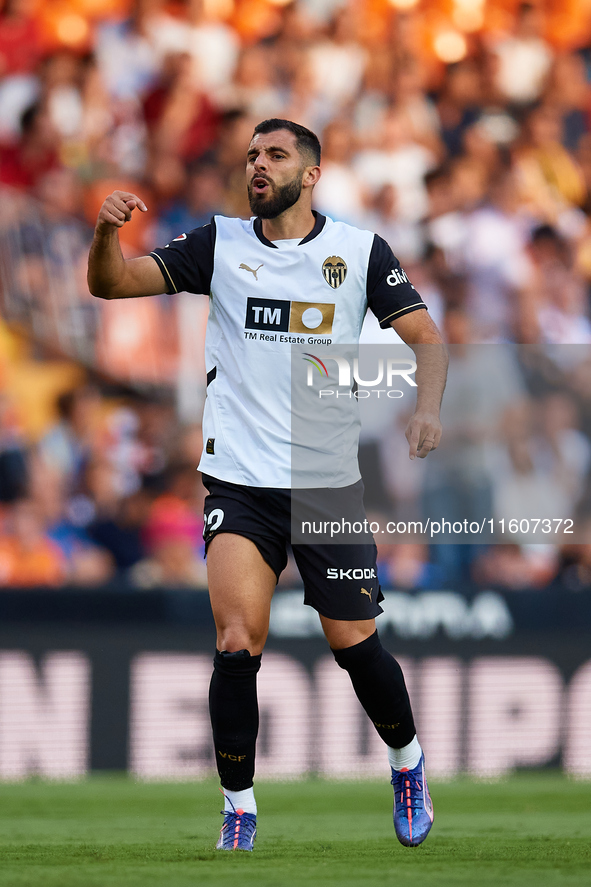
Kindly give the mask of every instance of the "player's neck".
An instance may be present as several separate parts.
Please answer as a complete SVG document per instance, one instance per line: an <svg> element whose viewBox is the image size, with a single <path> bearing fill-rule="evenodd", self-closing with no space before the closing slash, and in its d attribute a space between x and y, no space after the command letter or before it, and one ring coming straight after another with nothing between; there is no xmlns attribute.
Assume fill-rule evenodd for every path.
<svg viewBox="0 0 591 887"><path fill-rule="evenodd" d="M262 233L270 241L280 240L303 239L311 232L315 224L315 218L309 206L301 207L294 205L274 219L262 219Z"/></svg>

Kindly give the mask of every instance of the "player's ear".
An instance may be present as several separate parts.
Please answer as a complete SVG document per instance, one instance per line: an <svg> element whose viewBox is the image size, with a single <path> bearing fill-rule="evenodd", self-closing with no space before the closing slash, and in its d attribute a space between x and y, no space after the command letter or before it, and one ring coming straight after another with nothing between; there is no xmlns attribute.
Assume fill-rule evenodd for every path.
<svg viewBox="0 0 591 887"><path fill-rule="evenodd" d="M302 183L303 187L312 187L316 185L321 175L321 170L319 166L315 166L311 167L307 167L305 170Z"/></svg>

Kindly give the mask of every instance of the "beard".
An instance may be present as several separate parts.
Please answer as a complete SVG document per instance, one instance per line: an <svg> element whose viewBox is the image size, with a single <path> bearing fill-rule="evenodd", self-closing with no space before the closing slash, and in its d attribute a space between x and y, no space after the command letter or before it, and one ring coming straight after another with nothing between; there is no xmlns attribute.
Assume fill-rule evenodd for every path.
<svg viewBox="0 0 591 887"><path fill-rule="evenodd" d="M277 217L296 203L300 196L302 189L302 174L280 187L270 183L268 191L263 194L256 194L252 187L252 182L247 183L248 196L251 212L262 219L272 219Z"/></svg>

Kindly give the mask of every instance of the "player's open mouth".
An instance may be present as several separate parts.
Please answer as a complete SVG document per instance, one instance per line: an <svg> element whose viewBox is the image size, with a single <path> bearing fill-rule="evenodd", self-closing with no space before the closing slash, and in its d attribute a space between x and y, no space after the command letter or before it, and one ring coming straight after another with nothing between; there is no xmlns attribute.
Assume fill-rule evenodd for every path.
<svg viewBox="0 0 591 887"><path fill-rule="evenodd" d="M255 193L260 194L264 193L269 188L270 184L267 179L258 176L253 178L252 183L252 189Z"/></svg>

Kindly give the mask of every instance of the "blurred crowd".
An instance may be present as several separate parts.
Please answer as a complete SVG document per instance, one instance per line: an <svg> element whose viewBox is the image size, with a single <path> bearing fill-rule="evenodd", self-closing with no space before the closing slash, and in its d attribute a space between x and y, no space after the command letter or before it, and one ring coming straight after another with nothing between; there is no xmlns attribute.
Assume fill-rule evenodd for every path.
<svg viewBox="0 0 591 887"><path fill-rule="evenodd" d="M46 585L102 586L116 580L118 588L194 587L206 585L202 535L203 486L195 469L202 448L199 426L181 426L176 422L174 404L149 399L106 397L90 383L59 395L56 405L57 418L33 445L22 436L8 401L2 403L2 436L0 460L0 488L2 531L0 538L0 585L18 587Z"/></svg>
<svg viewBox="0 0 591 887"><path fill-rule="evenodd" d="M65 355L92 370L84 383L54 393L44 427L30 431L11 390L0 329L0 498L2 502L0 585L125 583L130 587L204 584L200 507L198 407L186 389L203 390L202 369L188 353L202 334L203 310L187 300L164 297L108 306L89 296L84 277L88 245L100 203L115 186L139 193L149 207L120 232L125 256L139 255L208 220L213 213L249 216L244 183L244 154L255 123L272 116L293 118L318 132L323 145L323 176L314 193L318 211L377 232L391 244L451 345L591 345L591 9L579 1L522 3L511 0L66 0L57 5L31 0L0 0L0 260L4 317L35 344L37 361ZM498 418L512 440L498 469L509 495L532 458L558 471L575 458L569 513L580 512L589 469L589 364L579 359L554 382L527 373L519 421L508 403ZM559 577L579 589L591 580L591 545L531 546L517 542L493 547L394 545L382 557L384 582L405 587L466 580L536 588ZM457 478L442 458L439 477L424 479L425 496L461 499ZM387 478L382 486L394 511L406 495L403 479ZM105 377L127 383L128 394L108 392ZM174 387L182 388L183 409L169 396ZM539 440L539 457L531 457L531 439Z"/></svg>

